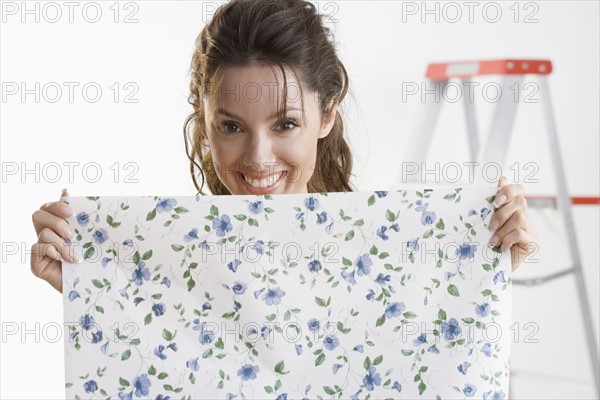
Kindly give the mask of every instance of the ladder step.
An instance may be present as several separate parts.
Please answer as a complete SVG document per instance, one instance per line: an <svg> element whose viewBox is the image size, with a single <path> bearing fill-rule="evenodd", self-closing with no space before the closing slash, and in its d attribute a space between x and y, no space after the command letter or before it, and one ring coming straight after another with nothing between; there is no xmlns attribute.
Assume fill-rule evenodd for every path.
<svg viewBox="0 0 600 400"><path fill-rule="evenodd" d="M483 75L522 75L526 74L547 75L552 72L552 64L550 60L514 59L503 59L499 60L470 61L462 62L433 63L428 65L426 77L432 80L447 80L453 78L462 78Z"/></svg>

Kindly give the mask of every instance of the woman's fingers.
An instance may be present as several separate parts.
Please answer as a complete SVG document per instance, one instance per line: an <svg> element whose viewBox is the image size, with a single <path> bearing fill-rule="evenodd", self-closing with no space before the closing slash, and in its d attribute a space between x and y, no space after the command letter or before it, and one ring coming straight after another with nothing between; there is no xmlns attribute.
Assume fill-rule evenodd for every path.
<svg viewBox="0 0 600 400"><path fill-rule="evenodd" d="M64 218L68 217L67 211L62 209L63 205L68 207L70 211L71 209L65 202L56 202L52 203L45 203L40 209L35 211L32 216L32 220L38 237L40 233L44 228L50 228L66 240L73 239L73 234L67 222Z"/></svg>
<svg viewBox="0 0 600 400"><path fill-rule="evenodd" d="M62 293L62 265L61 261L56 260L58 253L56 249L52 244L36 242L32 245L31 252L32 257L31 266L31 272L37 277L47 281L57 290Z"/></svg>

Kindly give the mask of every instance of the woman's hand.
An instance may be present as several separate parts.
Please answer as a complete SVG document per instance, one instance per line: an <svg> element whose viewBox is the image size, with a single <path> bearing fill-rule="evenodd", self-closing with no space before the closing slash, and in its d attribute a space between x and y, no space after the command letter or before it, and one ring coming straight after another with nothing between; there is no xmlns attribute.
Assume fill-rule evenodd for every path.
<svg viewBox="0 0 600 400"><path fill-rule="evenodd" d="M501 252L509 248L511 251L512 269L513 273L519 266L525 257L532 253L536 248L537 233L529 218L527 202L524 196L525 188L519 184L509 184L503 175L498 182L499 191L496 194L494 204L497 208L494 213L490 221L490 230L495 231L495 234L490 241L490 244L496 246L501 244Z"/></svg>
<svg viewBox="0 0 600 400"><path fill-rule="evenodd" d="M74 213L69 205L61 201L57 201L44 204L32 214L32 220L39 241L32 245L31 250L31 271L37 277L47 281L57 290L62 293L62 260L64 259L72 263L79 262L76 255L70 251L70 246L64 245L64 240L72 239L74 237L65 219ZM66 189L63 189L62 196L68 196Z"/></svg>

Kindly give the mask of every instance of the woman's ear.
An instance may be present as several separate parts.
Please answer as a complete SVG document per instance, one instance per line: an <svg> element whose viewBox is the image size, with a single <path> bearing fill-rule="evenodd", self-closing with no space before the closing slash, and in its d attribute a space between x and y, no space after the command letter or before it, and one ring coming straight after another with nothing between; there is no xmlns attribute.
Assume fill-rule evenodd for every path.
<svg viewBox="0 0 600 400"><path fill-rule="evenodd" d="M323 138L327 136L330 132L335 122L335 118L337 114L338 105L335 99L330 102L329 108L332 110L326 115L325 115L322 123L322 127L320 132L318 138Z"/></svg>
<svg viewBox="0 0 600 400"><path fill-rule="evenodd" d="M199 106L196 104L193 105L195 113L198 113L199 111Z"/></svg>

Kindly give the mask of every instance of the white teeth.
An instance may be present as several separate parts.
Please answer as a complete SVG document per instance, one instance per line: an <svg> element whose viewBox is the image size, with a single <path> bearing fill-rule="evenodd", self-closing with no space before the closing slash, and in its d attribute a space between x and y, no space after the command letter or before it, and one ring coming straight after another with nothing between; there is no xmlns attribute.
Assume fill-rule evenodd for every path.
<svg viewBox="0 0 600 400"><path fill-rule="evenodd" d="M244 178L247 183L253 187L258 188L265 188L272 185L273 184L278 181L281 175L281 173L277 173L268 177L265 179L258 180L249 178L244 175Z"/></svg>

